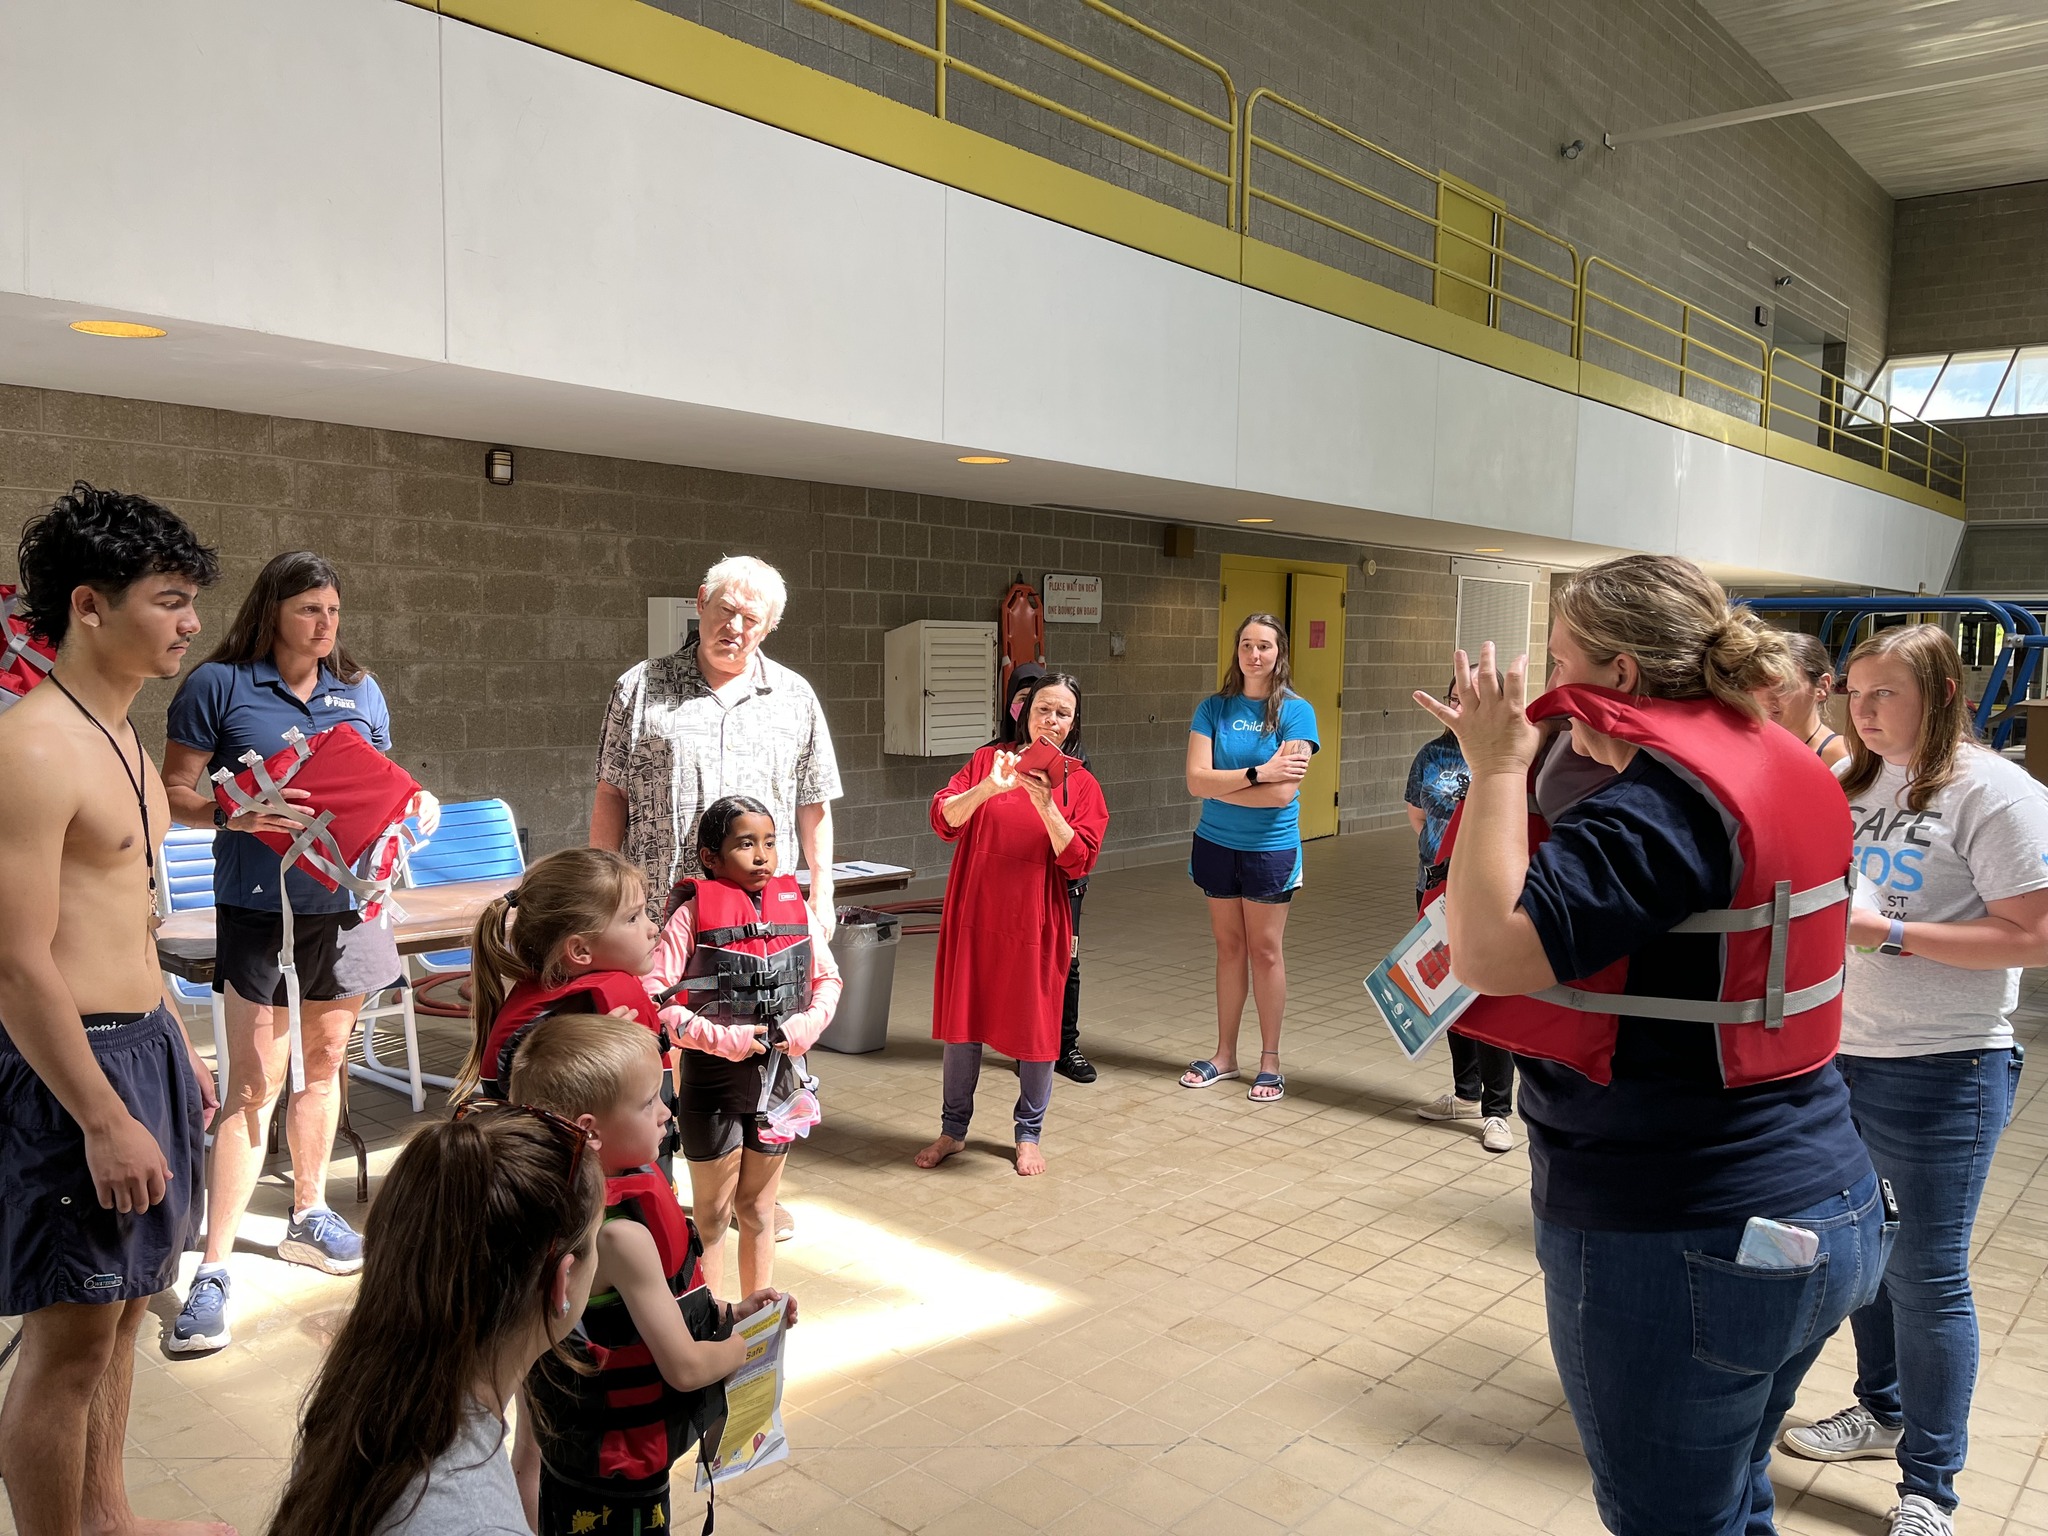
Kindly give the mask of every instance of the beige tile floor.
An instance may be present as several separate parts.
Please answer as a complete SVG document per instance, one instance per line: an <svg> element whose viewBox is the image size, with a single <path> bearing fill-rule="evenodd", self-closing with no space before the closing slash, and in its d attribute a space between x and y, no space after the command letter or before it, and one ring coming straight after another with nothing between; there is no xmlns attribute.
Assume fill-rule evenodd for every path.
<svg viewBox="0 0 2048 1536"><path fill-rule="evenodd" d="M820 1057L828 1121L794 1156L785 1188L800 1231L780 1252L778 1278L803 1299L786 1408L794 1454L721 1500L721 1532L999 1536L1023 1532L1210 1535L1599 1531L1584 1466L1548 1353L1521 1151L1489 1157L1470 1128L1422 1125L1411 1105L1446 1085L1441 1055L1410 1067L1361 1007L1360 978L1409 921L1410 839L1384 832L1310 845L1307 887L1291 914L1287 1101L1254 1107L1238 1085L1190 1094L1173 1079L1212 1040L1210 963L1201 901L1174 864L1100 876L1086 909L1085 1043L1104 1075L1085 1089L1057 1080L1045 1140L1051 1173L1020 1182L1005 1159L1010 1077L992 1060L974 1146L937 1173L913 1170L909 1155L937 1129L937 1050L927 1038L931 940L902 941L890 1049L863 1058ZM260 1533L287 1462L296 1405L351 1286L269 1258L289 1192L274 1176L261 1188L236 1269L236 1344L212 1359L170 1362L145 1330L128 1461L138 1508L165 1517L212 1512ZM1984 1354L1960 1532L2048 1532L2048 1103L2048 1046L2000 1149L1976 1234ZM1892 1499L1888 1464L1821 1467L1779 1459L1781 1528L1802 1533L1878 1533ZM355 1105L380 1171L413 1122L393 1095L359 1086ZM1797 1405L1810 1418L1846 1404L1854 1366L1845 1336L1832 1342ZM2021 1031L2039 1038L2048 1009L2034 992Z"/></svg>

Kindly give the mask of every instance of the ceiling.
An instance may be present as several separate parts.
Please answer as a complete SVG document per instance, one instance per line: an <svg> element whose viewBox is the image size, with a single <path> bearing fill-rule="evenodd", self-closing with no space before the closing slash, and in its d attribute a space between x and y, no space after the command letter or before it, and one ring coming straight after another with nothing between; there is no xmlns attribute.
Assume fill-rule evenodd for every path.
<svg viewBox="0 0 2048 1536"><path fill-rule="evenodd" d="M2048 0L1702 0L1705 10L1796 99L1978 76L2034 65L2048 66ZM1897 198L2048 178L2048 67L2035 74L1817 112L1812 117Z"/></svg>

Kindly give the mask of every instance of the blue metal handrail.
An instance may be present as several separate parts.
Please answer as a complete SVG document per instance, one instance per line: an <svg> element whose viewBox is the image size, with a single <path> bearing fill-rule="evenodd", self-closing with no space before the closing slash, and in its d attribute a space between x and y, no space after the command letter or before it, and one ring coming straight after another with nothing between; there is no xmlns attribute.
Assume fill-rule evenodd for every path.
<svg viewBox="0 0 2048 1536"><path fill-rule="evenodd" d="M1838 676L1857 640L1856 630L1864 619L1938 612L1987 617L2004 631L2005 637L1972 722L1979 737L1989 736L1992 746L2001 749L2008 744L2017 707L2033 678L2039 655L2048 645L2041 623L2024 605L1982 597L1893 595L1860 598L1835 596L1743 597L1733 601L1759 611L1823 614L1824 634L1838 617L1848 619L1848 632L1837 658ZM1995 708L1999 687L2009 671L2009 705L2002 713Z"/></svg>

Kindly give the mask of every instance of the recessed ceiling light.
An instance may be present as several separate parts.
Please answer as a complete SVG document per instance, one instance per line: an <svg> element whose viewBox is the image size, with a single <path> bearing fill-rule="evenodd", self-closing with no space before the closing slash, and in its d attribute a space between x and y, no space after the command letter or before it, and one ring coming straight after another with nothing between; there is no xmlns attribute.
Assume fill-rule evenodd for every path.
<svg viewBox="0 0 2048 1536"><path fill-rule="evenodd" d="M1007 457L992 455L963 455L958 458L958 462L969 465L994 465L1005 464L1011 461Z"/></svg>
<svg viewBox="0 0 2048 1536"><path fill-rule="evenodd" d="M111 320L83 320L71 323L70 328L77 332L97 336L126 339L145 339L158 338L168 334L164 329L136 323Z"/></svg>
<svg viewBox="0 0 2048 1536"><path fill-rule="evenodd" d="M1275 521L1272 517L1242 517L1235 520L1238 524L1269 524Z"/></svg>
<svg viewBox="0 0 2048 1536"><path fill-rule="evenodd" d="M1481 547L1475 547L1473 552L1477 554L1498 554L1504 552L1504 547L1494 546L1485 546Z"/></svg>

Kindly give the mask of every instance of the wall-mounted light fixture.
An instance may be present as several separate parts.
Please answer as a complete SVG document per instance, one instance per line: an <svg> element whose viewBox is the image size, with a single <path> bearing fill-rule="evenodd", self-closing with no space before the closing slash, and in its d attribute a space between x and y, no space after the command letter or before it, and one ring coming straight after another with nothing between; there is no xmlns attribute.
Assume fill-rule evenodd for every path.
<svg viewBox="0 0 2048 1536"><path fill-rule="evenodd" d="M485 469L487 481L495 485L511 485L514 480L514 459L512 450L505 448L493 448L487 451Z"/></svg>

